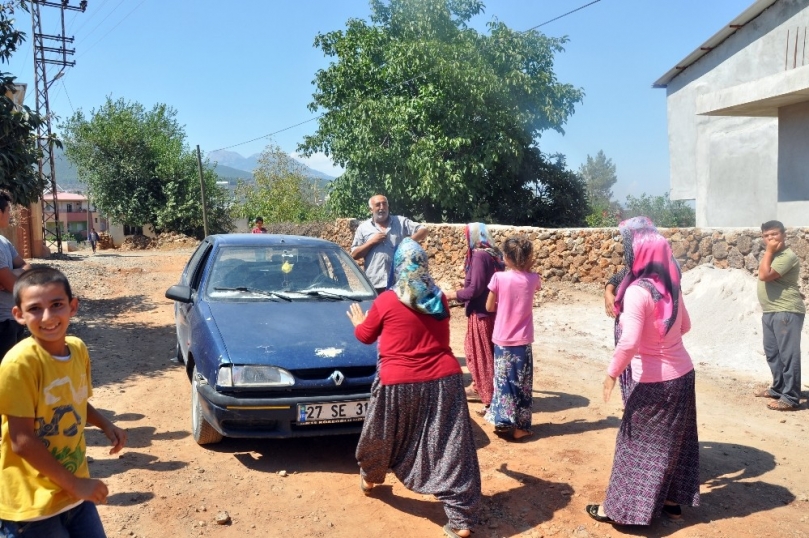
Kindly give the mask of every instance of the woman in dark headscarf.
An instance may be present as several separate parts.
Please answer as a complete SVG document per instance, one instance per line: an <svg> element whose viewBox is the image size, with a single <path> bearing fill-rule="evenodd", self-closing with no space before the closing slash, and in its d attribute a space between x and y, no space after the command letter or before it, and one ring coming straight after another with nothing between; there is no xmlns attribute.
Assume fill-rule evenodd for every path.
<svg viewBox="0 0 809 538"><path fill-rule="evenodd" d="M616 305L616 295L617 291L631 267L634 259L633 252L633 239L635 235L657 233L657 230L650 218L643 216L639 216L622 221L619 225L619 230L623 242L625 264L622 270L612 276L605 286L605 308L607 315L615 320L614 329L614 341L617 346L621 333L620 315L621 311L621 304ZM626 405L632 378L631 365L628 365L618 379L624 406Z"/></svg>
<svg viewBox="0 0 809 538"><path fill-rule="evenodd" d="M680 271L666 239L661 236L646 217L637 217L621 224L621 231L625 238L625 255L626 274L618 287L615 300L615 311L620 314L619 339L603 385L604 401L608 401L618 376L631 364L632 376L627 385L625 409L617 439L613 466L606 497L602 505L587 505L587 513L597 521L622 524L647 525L661 512L673 518L681 517L680 505L698 506L699 502L699 452L696 417L695 376L692 361L682 342L682 337L690 328L690 320L680 292Z"/></svg>
<svg viewBox="0 0 809 538"><path fill-rule="evenodd" d="M465 392L468 400L480 400L485 406L475 412L483 417L492 400L494 372L494 346L492 338L496 313L486 311L486 300L488 296L488 285L494 273L505 269L503 256L499 249L493 246L484 223L470 223L465 226L465 235L468 247L465 263L465 279L463 289L446 293L448 300L461 300L465 305L465 312L468 319L464 348L467 366L472 378L472 386Z"/></svg>
<svg viewBox="0 0 809 538"><path fill-rule="evenodd" d="M360 485L364 493L370 494L375 484L383 483L389 468L410 491L433 495L442 502L449 521L444 527L444 533L452 538L469 536L476 521L481 493L480 473L460 367L449 346L449 311L446 299L429 274L426 253L413 239L405 238L394 253L392 272L393 285L377 297L366 315L353 303L348 314L355 327L355 337L367 344L379 341L379 372L373 386L368 412L356 451L361 477Z"/></svg>

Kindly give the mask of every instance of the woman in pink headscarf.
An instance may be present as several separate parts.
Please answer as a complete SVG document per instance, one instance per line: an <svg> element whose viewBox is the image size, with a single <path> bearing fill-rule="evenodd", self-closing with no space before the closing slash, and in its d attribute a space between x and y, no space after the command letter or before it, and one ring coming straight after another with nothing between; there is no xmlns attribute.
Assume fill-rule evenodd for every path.
<svg viewBox="0 0 809 538"><path fill-rule="evenodd" d="M682 337L690 328L690 318L683 302L680 287L680 270L667 243L647 217L636 217L621 223L619 228L624 238L626 272L617 289L614 311L619 315L618 341L603 386L604 401L608 401L618 377L631 365L631 376L627 381L624 413L617 438L614 461L606 498L602 505L587 505L587 513L597 521L617 524L648 525L656 515L663 513L674 519L681 517L680 505L697 506L699 502L699 456L695 396L695 375L692 361L682 342Z"/></svg>

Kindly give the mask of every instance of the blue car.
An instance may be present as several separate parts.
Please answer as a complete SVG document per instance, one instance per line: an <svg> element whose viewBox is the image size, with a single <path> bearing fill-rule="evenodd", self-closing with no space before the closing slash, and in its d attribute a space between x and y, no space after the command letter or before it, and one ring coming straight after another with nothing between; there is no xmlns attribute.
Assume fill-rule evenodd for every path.
<svg viewBox="0 0 809 538"><path fill-rule="evenodd" d="M260 234L209 235L198 247L183 270L180 283L167 289L166 297L175 301L177 359L185 364L191 384L191 414L193 437L200 445L219 442L223 436L241 438L283 438L353 433L360 432L367 409L371 385L376 375L377 349L357 341L347 315L348 305L355 302L366 312L377 294L363 272L339 246L329 241L306 237Z"/></svg>

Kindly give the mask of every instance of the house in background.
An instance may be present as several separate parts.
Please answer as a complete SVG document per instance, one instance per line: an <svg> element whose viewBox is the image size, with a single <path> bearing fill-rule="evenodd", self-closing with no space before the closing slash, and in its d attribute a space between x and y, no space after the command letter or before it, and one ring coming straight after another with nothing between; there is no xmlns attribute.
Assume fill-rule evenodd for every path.
<svg viewBox="0 0 809 538"><path fill-rule="evenodd" d="M654 87L666 88L670 163L671 198L696 200L696 226L711 227L757 226L766 220L779 219L787 226L809 226L809 27L809 0L758 0L654 83Z"/></svg>
<svg viewBox="0 0 809 538"><path fill-rule="evenodd" d="M91 227L100 233L109 231L109 224L107 219L99 213L95 207L90 205L86 195L59 191L57 193L59 220L63 241L74 240L86 240L88 231ZM45 228L54 233L56 222L47 222ZM46 200L46 208L49 212L53 210L52 200Z"/></svg>

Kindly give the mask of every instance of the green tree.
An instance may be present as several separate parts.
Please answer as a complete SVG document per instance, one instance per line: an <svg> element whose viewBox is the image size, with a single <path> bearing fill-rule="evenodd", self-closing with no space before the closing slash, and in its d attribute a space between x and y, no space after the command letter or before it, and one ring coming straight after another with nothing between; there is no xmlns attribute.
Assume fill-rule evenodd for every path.
<svg viewBox="0 0 809 538"><path fill-rule="evenodd" d="M340 215L357 216L366 214L365 200L376 191L386 194L394 210L430 221L470 219L479 209L479 201L491 191L522 189L539 178L524 175L537 161L535 142L543 131L550 129L560 131L584 93L570 85L557 82L553 69L554 54L561 51L566 38L550 38L537 31L515 32L496 20L488 24L488 34L482 34L466 26L470 19L484 11L481 0L371 0L371 23L355 19L348 20L346 29L318 35L314 44L335 61L316 75L312 111L323 111L316 134L305 137L298 150L306 156L321 150L347 170L333 185L328 204Z"/></svg>
<svg viewBox="0 0 809 538"><path fill-rule="evenodd" d="M186 145L184 128L176 121L176 111L164 104L158 104L148 111L139 103L120 99L113 101L109 96L103 106L91 112L89 118L80 109L62 125L66 156L76 166L80 176L88 185L95 204L115 222L136 225L152 223L158 231L174 231L201 237L203 224L196 156ZM216 175L209 170L203 174L209 213L209 233L229 231L231 227L227 204L227 194L216 183Z"/></svg>
<svg viewBox="0 0 809 538"><path fill-rule="evenodd" d="M668 193L658 196L652 196L645 193L638 198L628 195L624 212L624 218L628 218L641 215L649 217L658 227L666 228L673 227L692 227L696 225L695 211L684 200L671 201Z"/></svg>
<svg viewBox="0 0 809 538"><path fill-rule="evenodd" d="M259 166L254 172L254 185L240 181L236 188L237 199L241 200L234 209L235 215L249 219L261 215L267 223L298 223L325 220L328 216L324 203L325 193L314 179L307 175L304 167L276 145L271 144L265 148L259 159Z"/></svg>
<svg viewBox="0 0 809 538"><path fill-rule="evenodd" d="M618 225L622 217L622 210L619 204L615 202L606 202L602 200L594 201L590 201L590 211L585 220L588 227L600 228L605 227L614 227Z"/></svg>
<svg viewBox="0 0 809 538"><path fill-rule="evenodd" d="M600 149L595 158L587 155L586 162L579 168L579 173L586 184L588 196L591 203L611 203L613 194L611 189L617 181L616 168L612 160L607 158L603 151Z"/></svg>
<svg viewBox="0 0 809 538"><path fill-rule="evenodd" d="M595 158L587 155L586 162L579 167L579 174L586 185L587 195L590 207L590 211L586 218L587 225L591 227L615 227L621 219L621 207L619 203L613 200L612 188L617 181L616 167L612 160L607 158L603 151L599 150Z"/></svg>
<svg viewBox="0 0 809 538"><path fill-rule="evenodd" d="M26 106L16 107L12 97L16 90L15 83L16 78L9 73L0 70L0 187L9 190L17 203L27 205L39 199L42 193L42 184L38 172L34 167L40 157L37 145L37 129L42 123L42 118ZM7 64L10 58L24 41L25 34L15 29L15 21L13 17L15 9L26 8L23 2L0 2L0 63Z"/></svg>
<svg viewBox="0 0 809 538"><path fill-rule="evenodd" d="M470 200L471 213L453 212L449 209L444 216L446 221L467 221L506 222L515 225L558 227L572 227L583 226L588 210L586 199L585 185L577 174L567 169L563 155L558 154L547 156L534 147L530 149L523 161L521 169L513 177L513 181L492 181L490 190L483 192L474 200ZM497 177L497 169L493 177Z"/></svg>

